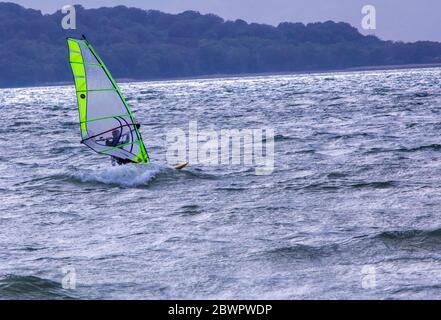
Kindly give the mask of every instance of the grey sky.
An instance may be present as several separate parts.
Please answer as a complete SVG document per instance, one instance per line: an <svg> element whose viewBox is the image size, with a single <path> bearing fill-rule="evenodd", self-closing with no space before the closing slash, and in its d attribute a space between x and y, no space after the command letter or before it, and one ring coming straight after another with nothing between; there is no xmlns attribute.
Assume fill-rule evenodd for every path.
<svg viewBox="0 0 441 320"><path fill-rule="evenodd" d="M66 4L81 4L87 8L106 6L124 5L146 9L155 9L171 13L177 13L187 10L196 10L202 13L214 13L226 19L235 19L240 18L250 22L266 23L276 25L280 22L287 21L304 23L331 20L348 22L361 30L361 8L365 5L370 4L375 6L377 10L377 29L374 34L385 40L400 40L407 41L426 40L441 41L441 32L439 28L441 13L441 0L435 0L143 0L72 0L73 3L68 0L47 0L43 1L27 0L17 0L12 2L18 3L26 7L39 9L46 13L54 12Z"/></svg>

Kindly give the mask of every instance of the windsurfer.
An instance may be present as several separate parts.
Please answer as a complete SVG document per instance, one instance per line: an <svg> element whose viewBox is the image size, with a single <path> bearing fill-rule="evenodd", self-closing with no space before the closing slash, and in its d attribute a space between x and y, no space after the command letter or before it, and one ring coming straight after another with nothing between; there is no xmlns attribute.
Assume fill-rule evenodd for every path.
<svg viewBox="0 0 441 320"><path fill-rule="evenodd" d="M122 135L122 129L117 129L113 131L112 132L112 138L107 139L105 143L106 143L106 146L115 147L116 147L121 144L122 145L128 143L129 139L129 135L127 134ZM128 159L124 159L112 156L112 165L119 164L117 165L122 165L132 163L132 161ZM120 141L123 136L124 140L120 143Z"/></svg>

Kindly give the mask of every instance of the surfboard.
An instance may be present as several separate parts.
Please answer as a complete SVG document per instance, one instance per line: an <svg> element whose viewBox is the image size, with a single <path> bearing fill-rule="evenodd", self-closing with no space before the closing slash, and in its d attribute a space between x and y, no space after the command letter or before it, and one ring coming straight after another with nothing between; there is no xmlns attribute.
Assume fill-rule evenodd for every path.
<svg viewBox="0 0 441 320"><path fill-rule="evenodd" d="M190 162L186 162L184 163L174 167L175 169L180 170L184 169L189 163Z"/></svg>

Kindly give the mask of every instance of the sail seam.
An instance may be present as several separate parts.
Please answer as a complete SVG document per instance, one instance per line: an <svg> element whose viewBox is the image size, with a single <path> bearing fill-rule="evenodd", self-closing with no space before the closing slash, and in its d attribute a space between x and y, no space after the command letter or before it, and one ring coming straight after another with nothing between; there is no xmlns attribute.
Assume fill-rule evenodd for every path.
<svg viewBox="0 0 441 320"><path fill-rule="evenodd" d="M111 132L115 130L124 128L125 127L135 126L135 124L128 124L124 125L121 125L100 133L93 136L89 137L86 139L82 140L82 143L84 143L84 142L95 138L107 133ZM133 137L132 140L133 142Z"/></svg>
<svg viewBox="0 0 441 320"><path fill-rule="evenodd" d="M80 93L89 92L102 92L115 91L117 90L113 89L108 88L110 89L98 89L82 90L81 90L76 91Z"/></svg>
<svg viewBox="0 0 441 320"><path fill-rule="evenodd" d="M98 64L83 62L78 62L70 61L70 63L75 64L80 64L90 66L102 67L102 65Z"/></svg>
<svg viewBox="0 0 441 320"><path fill-rule="evenodd" d="M126 146L137 144L139 143L139 139L138 141L133 141L129 143L124 144L110 148L102 150L101 153L107 153L107 152L115 150L120 149ZM127 150L122 150L125 151Z"/></svg>
<svg viewBox="0 0 441 320"><path fill-rule="evenodd" d="M123 114L119 115L113 115L111 116L98 118L92 119L85 121L84 121L80 123L85 123L94 122L102 120L110 119L118 117L130 117L130 115L128 114Z"/></svg>

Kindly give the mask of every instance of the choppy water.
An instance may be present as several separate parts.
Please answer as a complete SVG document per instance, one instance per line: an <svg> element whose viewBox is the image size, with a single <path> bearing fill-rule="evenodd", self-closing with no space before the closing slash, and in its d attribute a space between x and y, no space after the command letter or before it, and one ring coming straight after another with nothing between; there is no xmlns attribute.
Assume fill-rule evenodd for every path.
<svg viewBox="0 0 441 320"><path fill-rule="evenodd" d="M72 86L0 90L0 298L40 299L45 298L161 298L259 298L264 299L345 298L441 298L441 73L439 69L426 69L177 81L123 84L122 88L141 123L145 142L155 164L143 167L111 167L109 161L79 144L78 116ZM276 131L274 174L257 177L252 169L241 167L192 165L184 172L168 169L165 160L167 130L176 127L186 129L190 120L197 120L201 128L248 128L271 127ZM73 266L76 272L76 290L62 288L62 267Z"/></svg>

